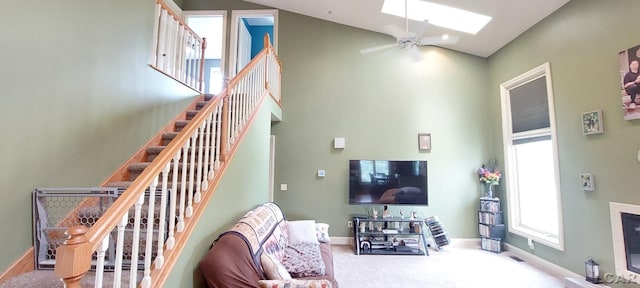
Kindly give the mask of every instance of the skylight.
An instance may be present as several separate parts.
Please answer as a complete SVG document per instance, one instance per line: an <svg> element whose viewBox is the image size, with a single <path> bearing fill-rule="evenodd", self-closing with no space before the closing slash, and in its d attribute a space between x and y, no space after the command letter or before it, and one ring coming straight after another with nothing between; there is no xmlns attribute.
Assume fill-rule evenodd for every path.
<svg viewBox="0 0 640 288"><path fill-rule="evenodd" d="M472 34L476 34L493 18L484 15L444 5L418 0L406 0L407 6L407 17L413 20L422 21L427 20L430 24ZM400 17L405 17L405 0L385 0L381 12Z"/></svg>

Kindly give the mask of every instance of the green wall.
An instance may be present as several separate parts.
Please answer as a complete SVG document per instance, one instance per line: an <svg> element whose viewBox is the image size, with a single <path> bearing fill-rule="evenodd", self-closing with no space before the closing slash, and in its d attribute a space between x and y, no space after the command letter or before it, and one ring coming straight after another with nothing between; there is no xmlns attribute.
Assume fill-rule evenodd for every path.
<svg viewBox="0 0 640 288"><path fill-rule="evenodd" d="M271 113L279 114L280 107L269 96L260 108L252 125L237 150L219 185L172 271L163 287L202 287L202 279L198 267L198 263L207 252L212 242L223 232L229 228L243 215L249 210L260 204L268 201L269 179L268 175L269 167L269 150Z"/></svg>
<svg viewBox="0 0 640 288"><path fill-rule="evenodd" d="M613 201L634 204L640 204L637 194L637 177L639 170L637 157L640 139L638 120L626 121L622 118L618 52L639 45L637 14L640 9L640 2L632 0L618 1L581 0L572 1L492 56L489 61L491 74L490 88L491 102L496 104L492 113L499 116L499 85L504 82L545 62L549 62L551 66L557 123L565 247L564 253L538 244L532 253L580 274L584 273L584 262L591 256L600 264L603 273L614 272L614 263L608 202ZM602 108L604 121L604 134L582 136L580 117L581 113ZM594 173L596 191L586 192L579 190L578 174L583 172ZM526 239L509 233L508 242L529 252ZM496 139L500 139L500 117L496 116L493 123ZM495 141L494 150L499 152L503 149L501 141Z"/></svg>
<svg viewBox="0 0 640 288"><path fill-rule="evenodd" d="M348 175L348 159L428 160L429 207L394 207L392 212L415 210L422 216L438 216L452 238L476 238L477 201L481 190L474 171L492 155L493 146L490 127L487 123L493 116L488 113L488 68L486 59L435 47L421 47L423 60L415 63L404 52L361 55L359 49L391 43L396 40L388 36L287 12L279 11L279 55L283 65L283 121L274 126L276 141L276 188L281 183L288 183L288 191L275 191L275 198L290 219L313 219L331 224L331 236L351 237L347 224L352 214L363 214L367 206L350 206L347 201ZM420 152L417 147L417 133L432 133L432 151ZM333 137L346 137L346 149L332 149ZM326 169L326 178L315 177L318 169Z"/></svg>
<svg viewBox="0 0 640 288"><path fill-rule="evenodd" d="M2 2L0 22L0 53L1 57L0 82L1 91L0 120L3 124L0 157L2 164L0 168L0 218L4 219L0 239L0 271L4 271L32 245L32 190L38 187L90 187L99 185L153 135L189 103L195 93L147 66L152 46L154 0L121 0L99 1L68 0L62 1L36 0L31 1L7 0Z"/></svg>
<svg viewBox="0 0 640 288"><path fill-rule="evenodd" d="M171 275L167 287L188 287L197 282L197 264L213 239L250 208L267 199L269 130L276 136L276 187L287 182L289 191L275 191L275 198L290 219L314 219L331 224L332 236L350 236L346 224L350 214L364 212L363 207L347 205L347 160L352 159L423 159L429 161L429 207L416 209L424 216L438 215L452 238L476 238L476 211L480 187L473 171L490 157L502 158L498 85L544 62L551 62L557 117L566 250L561 252L538 245L531 253L581 274L584 260L592 255L604 272L613 272L613 262L608 201L639 203L634 192L639 134L634 133L640 122L621 120L617 52L639 44L635 20L640 3L632 0L607 1L573 0L488 59L433 47L422 47L423 61L414 64L401 54L359 55L359 49L389 43L394 40L387 36L283 11L279 12L279 52L283 65L283 121L269 128L270 113L280 113L271 101L263 106L211 203ZM186 105L194 93L147 67L151 45L153 2L116 0L97 2L71 0L63 2L11 0L3 4L4 15L0 19L0 54L5 55L0 73L3 101L0 111L7 137L0 144L2 168L0 215L6 219L3 229L10 232L0 236L0 255L0 268L6 268L31 245L31 191L37 187L79 187L99 184ZM258 9L262 7L239 0L220 1L181 0L184 10L228 9ZM581 135L579 113L602 108L606 133L587 137ZM592 172L596 178L596 192L580 192L577 179L580 172ZM417 133L432 133L432 151L418 152ZM526 240L509 233L507 242L528 251ZM333 137L346 137L346 150L331 149ZM327 177L316 178L317 169L326 169Z"/></svg>

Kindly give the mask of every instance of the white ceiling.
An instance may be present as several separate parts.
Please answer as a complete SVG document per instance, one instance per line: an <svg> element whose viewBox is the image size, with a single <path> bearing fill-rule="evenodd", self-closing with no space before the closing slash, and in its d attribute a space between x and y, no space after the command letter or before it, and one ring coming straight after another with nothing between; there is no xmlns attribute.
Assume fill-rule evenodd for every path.
<svg viewBox="0 0 640 288"><path fill-rule="evenodd" d="M428 0L432 2L458 8L493 17L491 21L479 32L475 35L455 31L428 24L427 22L409 21L409 30L423 36L439 36L445 33L460 36L460 40L456 44L440 45L443 47L462 52L483 57L488 57L544 18L568 2L570 0ZM383 33L382 27L389 24L404 27L405 19L385 14L380 12L384 0L243 0L245 1L305 15L359 28ZM395 41L390 35L391 41Z"/></svg>

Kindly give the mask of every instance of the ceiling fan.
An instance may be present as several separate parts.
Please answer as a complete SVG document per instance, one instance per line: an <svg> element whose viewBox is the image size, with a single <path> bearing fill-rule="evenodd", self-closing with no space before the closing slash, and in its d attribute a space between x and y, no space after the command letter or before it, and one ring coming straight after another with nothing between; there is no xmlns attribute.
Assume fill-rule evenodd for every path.
<svg viewBox="0 0 640 288"><path fill-rule="evenodd" d="M392 48L399 48L409 54L411 58L417 61L421 60L422 56L417 46L450 44L455 44L459 40L459 36L451 36L445 35L441 37L439 36L429 36L418 38L417 34L413 32L409 32L409 28L407 0L405 0L404 3L405 29L399 27L394 25L387 25L382 27L384 33L392 36L396 39L396 43L361 49L360 54L366 54L376 52Z"/></svg>

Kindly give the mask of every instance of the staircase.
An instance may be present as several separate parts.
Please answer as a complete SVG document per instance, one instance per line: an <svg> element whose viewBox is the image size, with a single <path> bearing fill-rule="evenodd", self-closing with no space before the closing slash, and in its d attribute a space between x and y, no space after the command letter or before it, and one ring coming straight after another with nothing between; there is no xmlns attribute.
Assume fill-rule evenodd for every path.
<svg viewBox="0 0 640 288"><path fill-rule="evenodd" d="M67 241L55 249L55 275L50 271L35 271L21 275L4 283L0 287L62 287L62 281L55 285L50 279L63 279L65 287L105 287L117 282L117 287L162 287L178 257L211 197L245 132L252 123L255 113L266 97L271 96L279 103L281 66L267 35L265 35L265 48L227 84L227 88L217 95L201 95L179 115L152 138L110 177L102 183L101 187L117 188L119 196L107 210L96 209L97 202L89 197L82 200L55 225L70 223L81 224L67 228ZM76 221L80 217L91 218L91 225ZM147 229L147 223L155 223L153 229ZM42 279L37 284L35 279Z"/></svg>

